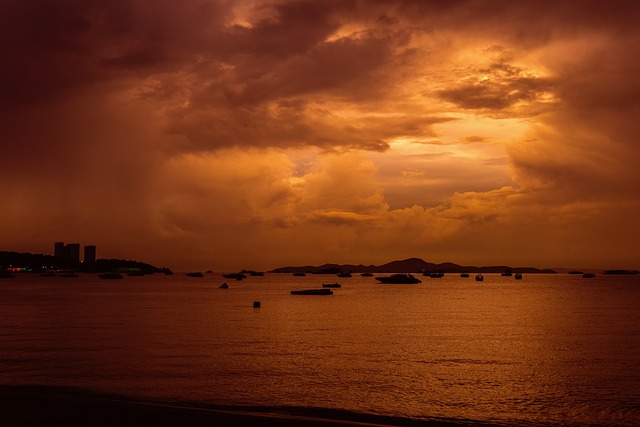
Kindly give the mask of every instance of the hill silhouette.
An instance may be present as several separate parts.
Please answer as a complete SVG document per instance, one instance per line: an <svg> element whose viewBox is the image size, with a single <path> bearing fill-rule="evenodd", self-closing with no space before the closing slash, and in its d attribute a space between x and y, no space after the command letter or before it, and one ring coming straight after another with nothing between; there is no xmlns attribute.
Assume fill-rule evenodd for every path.
<svg viewBox="0 0 640 427"><path fill-rule="evenodd" d="M550 269L540 269L532 267L513 267L504 265L482 266L463 266L451 262L439 263L438 264L425 261L419 258L408 258L408 259L392 261L381 265L325 264L318 266L291 266L281 267L271 270L271 272L278 273L288 273L301 272L315 274L335 274L340 272L363 273L367 272L374 273L434 273L438 272L447 273L501 273L508 270L514 273L542 273L553 274L557 272Z"/></svg>

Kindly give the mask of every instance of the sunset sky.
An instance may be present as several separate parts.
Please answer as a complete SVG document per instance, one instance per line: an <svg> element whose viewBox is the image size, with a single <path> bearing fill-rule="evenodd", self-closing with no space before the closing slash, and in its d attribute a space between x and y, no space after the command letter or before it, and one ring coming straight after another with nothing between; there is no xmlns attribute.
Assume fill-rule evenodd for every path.
<svg viewBox="0 0 640 427"><path fill-rule="evenodd" d="M457 1L287 0L280 1L138 0L5 0L0 3L2 62L0 69L0 191L2 195L0 250L52 254L55 240L97 245L98 257L133 259L178 270L207 269L226 271L324 263L380 264L410 257L463 264L582 268L640 268L640 4L634 1Z"/></svg>

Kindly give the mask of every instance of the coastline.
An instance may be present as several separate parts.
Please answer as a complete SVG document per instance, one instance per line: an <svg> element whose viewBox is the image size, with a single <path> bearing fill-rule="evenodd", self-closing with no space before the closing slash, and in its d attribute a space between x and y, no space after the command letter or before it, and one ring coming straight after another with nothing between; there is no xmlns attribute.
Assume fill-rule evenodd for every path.
<svg viewBox="0 0 640 427"><path fill-rule="evenodd" d="M273 410L266 408L225 408L199 404L162 402L139 400L125 396L78 388L37 385L0 385L0 417L4 426L40 426L44 425L72 427L80 426L107 427L152 426L157 427L187 425L191 427L231 426L236 425L262 427L312 427L335 426L390 427L428 427L495 426L491 424L462 420L420 420L355 413L344 411L325 410L317 408L294 408L288 413L281 409Z"/></svg>

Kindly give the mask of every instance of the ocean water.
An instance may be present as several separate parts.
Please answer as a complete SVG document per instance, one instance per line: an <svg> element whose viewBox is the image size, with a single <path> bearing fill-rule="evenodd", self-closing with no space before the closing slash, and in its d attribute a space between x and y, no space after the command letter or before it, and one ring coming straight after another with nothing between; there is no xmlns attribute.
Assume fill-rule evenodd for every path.
<svg viewBox="0 0 640 427"><path fill-rule="evenodd" d="M403 419L468 421L509 425L606 426L640 426L640 276L602 276L586 280L578 275L525 275L522 280L486 273L484 283L450 273L439 279L419 276L423 283L412 285L379 284L373 277L338 278L332 275L309 275L302 277L272 273L239 281L225 279L214 273L198 279L178 273L172 276L154 275L106 281L88 273L77 278L45 277L25 273L13 279L0 279L0 384L36 384L87 388L147 399L245 407L321 409L389 416ZM330 296L291 295L290 290L312 288L336 281L343 285ZM230 289L219 289L221 282L228 282Z"/></svg>

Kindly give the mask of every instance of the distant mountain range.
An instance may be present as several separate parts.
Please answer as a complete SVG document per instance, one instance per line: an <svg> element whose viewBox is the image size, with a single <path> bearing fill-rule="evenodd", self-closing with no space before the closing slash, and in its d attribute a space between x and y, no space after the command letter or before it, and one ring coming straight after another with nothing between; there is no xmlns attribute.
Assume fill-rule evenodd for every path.
<svg viewBox="0 0 640 427"><path fill-rule="evenodd" d="M422 273L426 272L431 273L439 272L446 273L501 273L508 270L514 273L540 273L555 274L556 271L549 269L541 269L530 267L512 267L503 265L489 266L463 266L449 262L437 264L428 262L418 258L411 258L403 260L399 260L376 266L377 265L327 264L316 266L290 266L277 268L271 271L275 273L290 273L301 272L315 274L336 274L340 272L363 273Z"/></svg>

